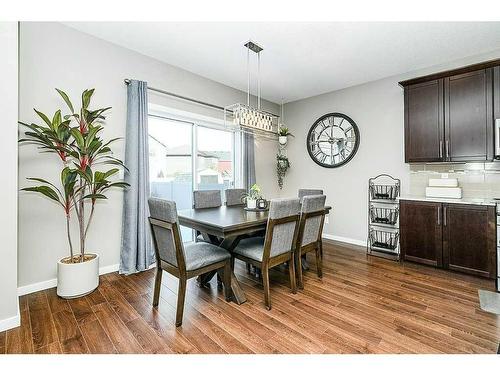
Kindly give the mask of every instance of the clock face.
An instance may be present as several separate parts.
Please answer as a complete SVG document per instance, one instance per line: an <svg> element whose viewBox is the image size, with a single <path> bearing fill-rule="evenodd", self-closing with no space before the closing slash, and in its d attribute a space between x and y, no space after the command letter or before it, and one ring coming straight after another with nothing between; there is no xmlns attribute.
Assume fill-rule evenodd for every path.
<svg viewBox="0 0 500 375"><path fill-rule="evenodd" d="M358 127L352 119L345 115L340 113L329 113L317 119L310 129L307 138L307 146L308 152L313 161L323 167L330 168L338 167L350 161L354 156L358 148L360 139Z"/></svg>

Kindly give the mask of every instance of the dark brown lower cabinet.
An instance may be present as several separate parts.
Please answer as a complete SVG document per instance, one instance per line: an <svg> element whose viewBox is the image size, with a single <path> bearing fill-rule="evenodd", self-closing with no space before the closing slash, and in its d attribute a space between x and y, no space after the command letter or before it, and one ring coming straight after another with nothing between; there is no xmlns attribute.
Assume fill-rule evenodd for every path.
<svg viewBox="0 0 500 375"><path fill-rule="evenodd" d="M496 236L496 217L495 208L490 206L460 205L456 204L443 204L443 266L449 269L485 277L495 278Z"/></svg>
<svg viewBox="0 0 500 375"><path fill-rule="evenodd" d="M400 235L402 260L411 261L484 277L496 278L496 214L494 206L471 205L412 201L400 201Z"/></svg>
<svg viewBox="0 0 500 375"><path fill-rule="evenodd" d="M441 203L411 201L400 201L400 237L402 257L403 259L438 267L442 267L442 246Z"/></svg>

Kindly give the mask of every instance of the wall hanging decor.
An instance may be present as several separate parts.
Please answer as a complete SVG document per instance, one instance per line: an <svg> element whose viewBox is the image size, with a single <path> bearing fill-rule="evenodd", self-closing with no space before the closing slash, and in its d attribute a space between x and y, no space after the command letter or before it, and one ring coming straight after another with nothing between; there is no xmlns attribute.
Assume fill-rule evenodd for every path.
<svg viewBox="0 0 500 375"><path fill-rule="evenodd" d="M359 129L354 121L346 115L341 113L330 113L322 116L314 122L308 133L306 141L306 146L311 159L317 164L326 168L334 168L342 166L351 160L358 150L360 139Z"/></svg>

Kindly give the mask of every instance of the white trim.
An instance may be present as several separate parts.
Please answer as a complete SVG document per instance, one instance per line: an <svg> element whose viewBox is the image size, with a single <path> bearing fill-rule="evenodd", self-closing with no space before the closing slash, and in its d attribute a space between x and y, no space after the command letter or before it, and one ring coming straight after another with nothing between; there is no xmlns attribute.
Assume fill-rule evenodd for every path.
<svg viewBox="0 0 500 375"><path fill-rule="evenodd" d="M334 235L323 233L322 237L329 240L332 240L341 242L365 247L367 246L367 241L360 240Z"/></svg>
<svg viewBox="0 0 500 375"><path fill-rule="evenodd" d="M20 317L19 300L17 300L17 315L14 316L0 321L0 332L6 331L6 330L18 327L20 326Z"/></svg>
<svg viewBox="0 0 500 375"><path fill-rule="evenodd" d="M17 288L18 296L20 296L28 294L47 289L52 288L57 286L57 279L55 278L40 282L19 287ZM114 265L104 266L99 268L99 274L101 275L109 273L119 271L119 264L112 264Z"/></svg>
<svg viewBox="0 0 500 375"><path fill-rule="evenodd" d="M195 123L193 122L199 123L204 126L223 130L230 131L232 130L226 127L223 119L197 114L197 113L188 111L180 110L170 107L156 104L152 103L149 103L148 108L148 114L153 115L184 122Z"/></svg>

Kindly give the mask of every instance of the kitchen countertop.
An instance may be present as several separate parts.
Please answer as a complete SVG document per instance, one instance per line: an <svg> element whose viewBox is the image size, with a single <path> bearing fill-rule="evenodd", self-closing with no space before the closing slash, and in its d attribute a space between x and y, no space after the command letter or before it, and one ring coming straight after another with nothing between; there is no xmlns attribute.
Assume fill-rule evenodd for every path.
<svg viewBox="0 0 500 375"><path fill-rule="evenodd" d="M430 202L453 203L462 204L481 205L496 206L497 202L493 199L479 198L463 198L459 199L453 198L444 198L430 197L415 195L404 195L400 197L399 196L398 200L424 201Z"/></svg>

